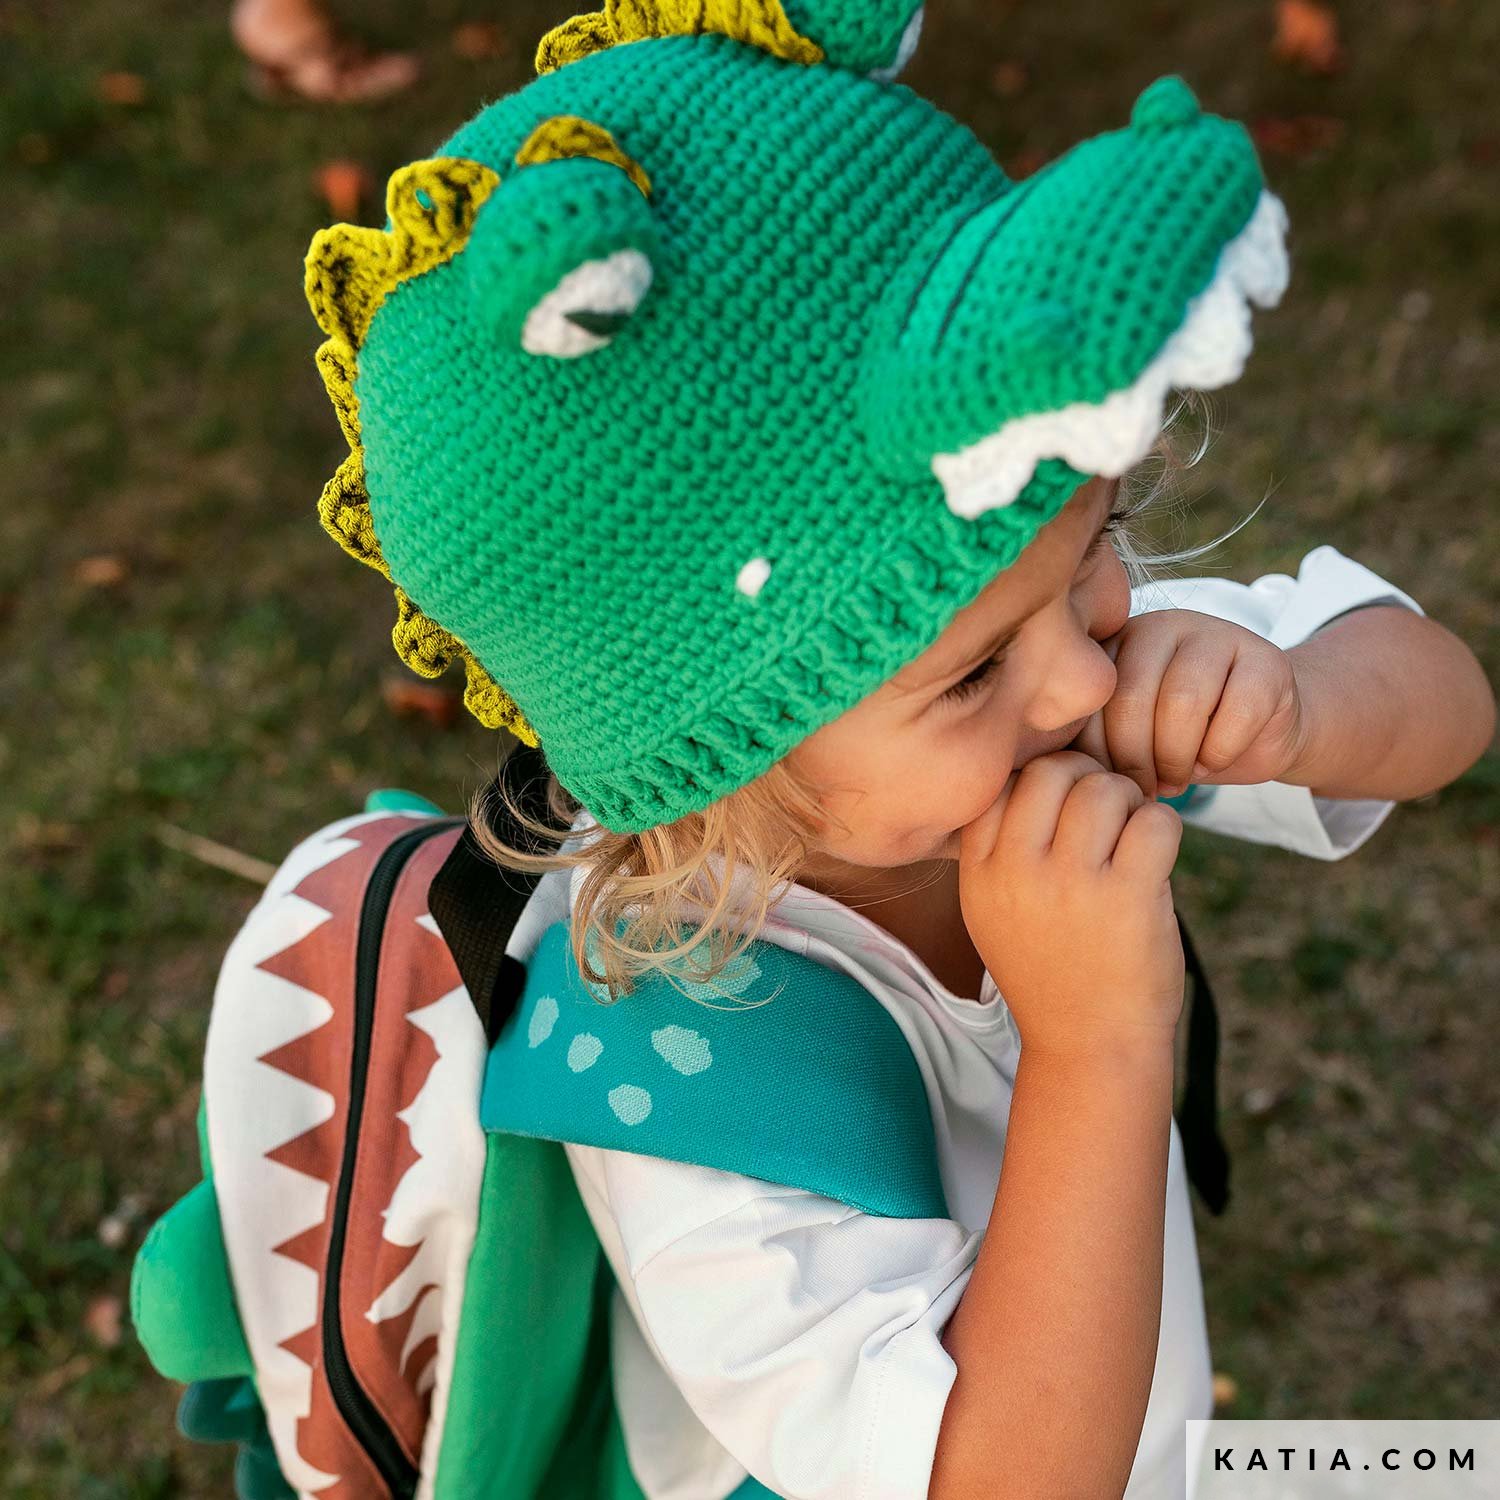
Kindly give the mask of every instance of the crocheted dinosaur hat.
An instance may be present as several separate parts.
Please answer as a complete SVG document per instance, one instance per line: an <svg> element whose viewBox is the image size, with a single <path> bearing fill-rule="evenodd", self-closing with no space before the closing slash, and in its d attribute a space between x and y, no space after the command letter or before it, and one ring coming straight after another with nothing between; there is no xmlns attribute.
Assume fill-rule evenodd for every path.
<svg viewBox="0 0 1500 1500"><path fill-rule="evenodd" d="M1182 80L1162 77L1138 98L1128 128L1091 138L1024 181L1012 182L968 129L891 78L914 49L922 12L902 0L607 0L603 12L574 17L542 40L534 82L482 110L428 159L390 178L385 230L339 225L317 234L307 258L307 296L328 339L317 356L352 451L322 496L321 519L343 546L396 584L398 654L426 676L462 661L473 713L541 748L560 781L606 829L636 832L690 813L747 783L922 652L1091 475L1121 475L1153 446L1169 387L1211 389L1237 379L1251 344L1249 302L1273 306L1285 286L1284 218L1242 126L1204 113Z"/></svg>

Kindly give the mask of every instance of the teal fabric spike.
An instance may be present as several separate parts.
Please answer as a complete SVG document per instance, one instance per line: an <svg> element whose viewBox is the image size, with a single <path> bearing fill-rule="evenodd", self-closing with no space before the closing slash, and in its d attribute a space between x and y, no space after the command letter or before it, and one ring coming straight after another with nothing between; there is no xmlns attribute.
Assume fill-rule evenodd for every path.
<svg viewBox="0 0 1500 1500"><path fill-rule="evenodd" d="M196 1380L186 1388L178 1406L176 1421L182 1435L195 1442L251 1442L265 1430L265 1421L250 1377Z"/></svg>
<svg viewBox="0 0 1500 1500"><path fill-rule="evenodd" d="M370 792L365 799L364 812L411 812L442 816L444 810L420 794L396 788L382 788Z"/></svg>
<svg viewBox="0 0 1500 1500"><path fill-rule="evenodd" d="M235 1469L235 1486L238 1500L294 1500L295 1493L280 1472L263 1413L252 1381L247 1377L195 1381L186 1388L177 1411L177 1427L189 1440L206 1443L229 1442L241 1445Z"/></svg>
<svg viewBox="0 0 1500 1500"><path fill-rule="evenodd" d="M1201 786L1197 784L1191 784L1180 793L1171 797L1158 798L1158 800L1180 812L1210 794L1214 788Z"/></svg>
<svg viewBox="0 0 1500 1500"><path fill-rule="evenodd" d="M650 976L616 1004L601 1003L602 988L585 984L574 963L566 923L558 922L545 932L531 961L522 1002L489 1056L481 1103L481 1122L490 1130L600 1146L710 1165L831 1196L868 1212L895 1217L946 1217L927 1094L919 1071L898 1025L870 991L847 976L770 942L755 942L714 984L694 987L697 1002L663 975ZM847 1150L829 1154L829 1139L847 1143Z"/></svg>

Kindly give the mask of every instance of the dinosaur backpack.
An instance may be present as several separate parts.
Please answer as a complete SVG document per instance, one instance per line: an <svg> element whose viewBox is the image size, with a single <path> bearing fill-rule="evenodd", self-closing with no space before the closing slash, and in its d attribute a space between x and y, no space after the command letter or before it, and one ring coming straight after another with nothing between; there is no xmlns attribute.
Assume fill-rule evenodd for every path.
<svg viewBox="0 0 1500 1500"><path fill-rule="evenodd" d="M637 1500L609 1385L607 1300L614 1283L559 1142L576 1141L718 1166L825 1193L872 1213L927 1217L946 1213L924 1084L896 1022L858 982L776 944L759 940L717 980L712 1010L656 977L610 1006L573 964L566 919L539 897L539 881L487 862L464 823L407 794L380 793L365 813L328 825L291 851L229 948L216 987L206 1046L199 1133L203 1180L154 1226L137 1258L130 1299L135 1326L156 1369L189 1385L178 1419L188 1437L239 1442L237 1484L242 1500L304 1494L378 1500L409 1496ZM535 816L540 755L522 746L505 763L506 782ZM751 1478L734 1500L769 1494Z"/></svg>
<svg viewBox="0 0 1500 1500"><path fill-rule="evenodd" d="M823 1193L867 1212L910 1217L946 1216L925 1085L898 1025L858 981L773 942L758 940L717 979L711 1007L698 1006L679 984L652 976L616 1005L577 972L565 919L537 879L490 863L466 824L411 794L387 792L298 845L278 869L225 955L211 1010L198 1129L203 1180L154 1225L135 1262L130 1309L145 1350L161 1374L190 1384L178 1411L185 1436L240 1444L235 1480L241 1500L280 1500L289 1496L638 1500L609 1383L608 1303L614 1282L559 1143L575 1141L716 1166ZM1178 1111L1191 1179L1216 1213L1223 1208L1226 1166L1214 1124L1212 1002L1199 982L1190 1016L1188 1082ZM501 772L512 798L540 817L543 758L521 746ZM507 817L503 832L521 847L545 847ZM771 1494L749 1477L731 1500Z"/></svg>

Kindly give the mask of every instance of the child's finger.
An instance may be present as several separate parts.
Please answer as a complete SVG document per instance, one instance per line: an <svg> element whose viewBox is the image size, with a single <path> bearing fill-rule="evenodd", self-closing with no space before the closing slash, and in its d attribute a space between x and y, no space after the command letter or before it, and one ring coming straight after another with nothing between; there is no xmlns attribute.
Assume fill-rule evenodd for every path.
<svg viewBox="0 0 1500 1500"><path fill-rule="evenodd" d="M1092 714L1068 748L1087 754L1108 769L1115 769L1112 763L1105 731L1102 711Z"/></svg>
<svg viewBox="0 0 1500 1500"><path fill-rule="evenodd" d="M1105 771L1080 777L1067 795L1062 806L1052 845L1053 854L1090 869L1097 869L1108 863L1130 815L1147 800L1138 784L1124 776Z"/></svg>
<svg viewBox="0 0 1500 1500"><path fill-rule="evenodd" d="M988 858L993 851L1009 799L1014 790L1019 773L1012 772L995 801L982 815L959 828L959 861L961 868Z"/></svg>
<svg viewBox="0 0 1500 1500"><path fill-rule="evenodd" d="M1254 670L1243 663L1237 663L1226 684L1224 692L1197 753L1198 765L1211 776L1234 765L1255 742L1278 707L1281 691L1280 685L1265 674Z"/></svg>
<svg viewBox="0 0 1500 1500"><path fill-rule="evenodd" d="M1116 844L1110 866L1133 880L1166 880L1172 872L1179 850L1183 825L1179 814L1165 803L1145 801L1129 818Z"/></svg>
<svg viewBox="0 0 1500 1500"><path fill-rule="evenodd" d="M997 851L1025 857L1044 853L1052 846L1063 804L1075 785L1083 778L1100 772L1102 767L1090 757L1077 752L1060 751L1035 758L1021 768L1003 815L996 842Z"/></svg>
<svg viewBox="0 0 1500 1500"><path fill-rule="evenodd" d="M1233 660L1232 654L1226 661L1223 642L1188 637L1182 643L1166 669L1159 688L1154 721L1154 766L1161 791L1173 795L1189 783L1208 725L1221 700Z"/></svg>
<svg viewBox="0 0 1500 1500"><path fill-rule="evenodd" d="M1156 764L1154 752L1154 725L1159 684L1177 648L1177 637L1169 633L1147 631L1128 635L1121 643L1116 659L1117 688L1102 710L1110 766L1137 782L1148 797L1156 794Z"/></svg>

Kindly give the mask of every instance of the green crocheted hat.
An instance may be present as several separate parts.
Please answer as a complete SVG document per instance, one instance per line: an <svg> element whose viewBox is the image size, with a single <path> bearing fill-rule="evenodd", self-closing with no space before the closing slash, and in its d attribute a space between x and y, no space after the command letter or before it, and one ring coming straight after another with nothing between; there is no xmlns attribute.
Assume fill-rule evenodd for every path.
<svg viewBox="0 0 1500 1500"><path fill-rule="evenodd" d="M397 651L422 674L463 662L472 711L542 749L560 781L606 829L636 832L698 810L750 781L921 653L1091 475L1121 475L1157 440L1168 388L1210 389L1237 379L1251 344L1249 304L1274 305L1286 284L1285 220L1242 126L1202 112L1182 80L1162 77L1139 97L1127 128L1089 139L1023 182L1010 181L971 131L891 78L915 46L921 11L892 0L610 0L543 39L534 82L485 108L428 159L391 177L385 230L338 225L317 235L308 256L307 295L328 338L318 358L352 451L322 497L322 520L345 547L397 585Z"/></svg>

